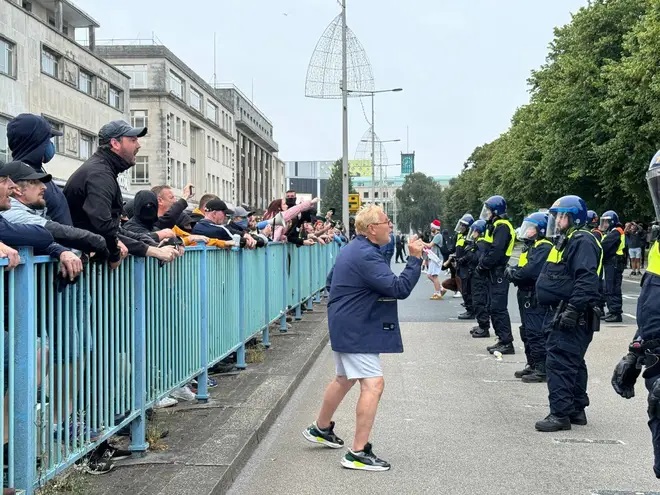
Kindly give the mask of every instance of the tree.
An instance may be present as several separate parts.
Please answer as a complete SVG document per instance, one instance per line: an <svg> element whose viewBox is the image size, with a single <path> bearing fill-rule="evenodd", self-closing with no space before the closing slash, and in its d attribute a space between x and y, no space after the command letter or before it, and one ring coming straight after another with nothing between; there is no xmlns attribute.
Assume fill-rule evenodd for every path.
<svg viewBox="0 0 660 495"><path fill-rule="evenodd" d="M340 220L343 218L342 183L342 160L338 159L334 164L326 186L325 193L322 198L322 203L325 211L331 208L336 209L333 218ZM349 177L349 193L355 193L350 176Z"/></svg>
<svg viewBox="0 0 660 495"><path fill-rule="evenodd" d="M421 232L425 231L433 220L440 216L440 210L442 191L440 185L434 182L432 178L420 172L416 172L407 176L402 187L396 191L396 195L398 202L398 216L397 221L401 231L405 232L410 228L414 231Z"/></svg>

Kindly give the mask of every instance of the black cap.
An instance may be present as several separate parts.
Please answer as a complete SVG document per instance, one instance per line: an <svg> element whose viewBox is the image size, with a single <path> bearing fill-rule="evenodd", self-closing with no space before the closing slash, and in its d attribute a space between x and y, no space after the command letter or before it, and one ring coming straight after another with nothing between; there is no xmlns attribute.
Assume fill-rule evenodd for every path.
<svg viewBox="0 0 660 495"><path fill-rule="evenodd" d="M14 182L29 180L39 180L44 183L50 182L53 177L49 174L38 172L30 166L20 161L14 161L1 165L0 166L0 176L4 177L8 177Z"/></svg>
<svg viewBox="0 0 660 495"><path fill-rule="evenodd" d="M227 214L233 214L233 211L229 209L224 201L219 199L214 199L207 202L204 209L206 212L219 211L223 211Z"/></svg>
<svg viewBox="0 0 660 495"><path fill-rule="evenodd" d="M147 127L134 127L122 120L115 120L103 126L99 132L99 144L102 145L108 144L112 138L117 139L123 137L143 137L147 132Z"/></svg>

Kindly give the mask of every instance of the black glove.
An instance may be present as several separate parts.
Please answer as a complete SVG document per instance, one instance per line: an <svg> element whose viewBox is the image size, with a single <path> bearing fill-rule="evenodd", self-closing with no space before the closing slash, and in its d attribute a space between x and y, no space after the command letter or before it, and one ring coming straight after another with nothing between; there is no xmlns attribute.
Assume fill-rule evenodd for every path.
<svg viewBox="0 0 660 495"><path fill-rule="evenodd" d="M641 372L641 362L638 366L640 355L630 352L625 356L623 357L615 367L611 382L615 392L624 398L629 399L634 397L634 386L637 379Z"/></svg>
<svg viewBox="0 0 660 495"><path fill-rule="evenodd" d="M481 265L479 265L476 267L476 271L480 276L484 276L488 273L488 269L487 269Z"/></svg>
<svg viewBox="0 0 660 495"><path fill-rule="evenodd" d="M514 275L517 269L516 267L509 266L507 265L504 272L504 276L509 280L512 281L514 277Z"/></svg>
<svg viewBox="0 0 660 495"><path fill-rule="evenodd" d="M649 418L656 418L660 419L660 376L658 376L649 392L648 399L648 412Z"/></svg>
<svg viewBox="0 0 660 495"><path fill-rule="evenodd" d="M559 316L559 327L564 330L569 330L574 329L577 325L578 320L580 316L580 312L578 312L576 308L569 303L566 308Z"/></svg>

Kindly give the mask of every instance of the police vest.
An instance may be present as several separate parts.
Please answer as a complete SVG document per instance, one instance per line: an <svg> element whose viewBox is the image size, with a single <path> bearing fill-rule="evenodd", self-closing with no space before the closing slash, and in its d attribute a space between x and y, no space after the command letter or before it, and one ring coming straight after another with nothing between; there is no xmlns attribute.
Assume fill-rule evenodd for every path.
<svg viewBox="0 0 660 495"><path fill-rule="evenodd" d="M515 242L516 236L515 230L512 225L508 220L504 219L497 219L493 224L493 229L487 229L484 238L485 241L492 244L494 239L493 234L496 227L501 224L505 224L508 228L510 232L510 239L509 244L505 253L509 257L512 255Z"/></svg>
<svg viewBox="0 0 660 495"><path fill-rule="evenodd" d="M565 246L560 252L554 245L550 252L546 261L549 263L560 263L562 260L562 258ZM599 263L597 271L597 274L600 275L602 271L603 257L603 252L602 247L600 241L596 238L597 237L590 232L588 233L593 236L599 248L600 252ZM567 239L569 239L577 232L582 230L575 230L569 234ZM587 232L589 231L581 231L583 232Z"/></svg>
<svg viewBox="0 0 660 495"><path fill-rule="evenodd" d="M461 233L457 234L456 247L463 247L465 244L465 238L463 234Z"/></svg>
<svg viewBox="0 0 660 495"><path fill-rule="evenodd" d="M649 251L648 260L648 265L646 271L658 276L660 276L660 243L656 240L652 245Z"/></svg>
<svg viewBox="0 0 660 495"><path fill-rule="evenodd" d="M521 253L518 264L518 267L524 267L528 262L528 256L529 250L533 249L537 247L542 244L548 244L552 245L552 242L547 239L543 238L538 240L530 247L530 249Z"/></svg>
<svg viewBox="0 0 660 495"><path fill-rule="evenodd" d="M617 256L624 256L625 240L625 235L624 230L620 227L615 227L617 228L613 229L618 231L620 235L620 241L618 249L616 253Z"/></svg>

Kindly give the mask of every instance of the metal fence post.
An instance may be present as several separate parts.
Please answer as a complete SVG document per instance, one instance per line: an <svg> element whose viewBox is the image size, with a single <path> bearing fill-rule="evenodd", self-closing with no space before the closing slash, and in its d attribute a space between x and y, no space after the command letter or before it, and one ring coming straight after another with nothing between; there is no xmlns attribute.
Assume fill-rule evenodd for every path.
<svg viewBox="0 0 660 495"><path fill-rule="evenodd" d="M288 286L288 266L287 262L289 258L289 251L290 249L288 244L282 245L284 253L283 257L282 270L282 294L283 298L282 307L282 314L280 318L280 332L284 333L288 331L287 322L286 320L288 311L288 292L287 294Z"/></svg>
<svg viewBox="0 0 660 495"><path fill-rule="evenodd" d="M262 343L266 348L270 347L269 333L270 319L270 275L269 262L271 250L270 244L267 244L265 248L265 285L264 283L265 291L264 326L265 324L262 334Z"/></svg>
<svg viewBox="0 0 660 495"><path fill-rule="evenodd" d="M296 253L297 275L297 279L295 283L297 283L297 292L295 314L295 320L302 320L302 302L303 300L301 292L301 274L300 249L303 249L303 247L296 247Z"/></svg>
<svg viewBox="0 0 660 495"><path fill-rule="evenodd" d="M197 380L198 385L196 397L199 403L206 403L209 397L208 392L208 351L209 347L208 324L208 302L209 292L207 286L207 248L206 243L199 243L201 247L199 269L198 268L200 299L200 363L202 371Z"/></svg>
<svg viewBox="0 0 660 495"><path fill-rule="evenodd" d="M134 263L134 316L135 320L134 341L134 359L132 376L134 377L133 390L135 409L141 413L131 422L131 442L129 448L137 457L145 455L149 445L146 439L146 393L147 389L146 372L147 361L146 356L146 258L135 258Z"/></svg>
<svg viewBox="0 0 660 495"><path fill-rule="evenodd" d="M14 388L15 407L14 424L14 445L19 447L14 449L15 475L15 487L25 490L26 495L31 495L36 478L36 371L36 302L35 267L31 248L19 248L19 254L23 264L16 267L14 297L6 302L14 305L15 317L15 355L13 356L15 365ZM47 424L44 431L51 431Z"/></svg>
<svg viewBox="0 0 660 495"><path fill-rule="evenodd" d="M239 259L239 333L241 344L237 351L237 360L236 367L240 369L246 369L245 351L246 324L245 310L246 312L247 284L245 279L246 273L246 257L242 248L238 253Z"/></svg>

